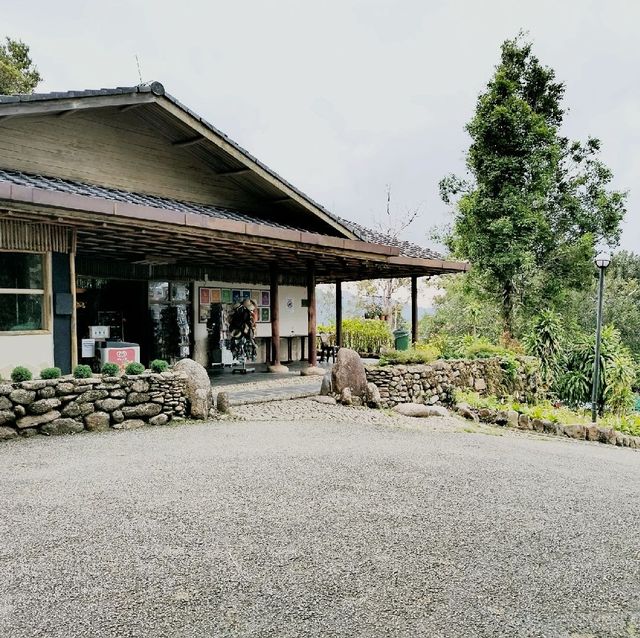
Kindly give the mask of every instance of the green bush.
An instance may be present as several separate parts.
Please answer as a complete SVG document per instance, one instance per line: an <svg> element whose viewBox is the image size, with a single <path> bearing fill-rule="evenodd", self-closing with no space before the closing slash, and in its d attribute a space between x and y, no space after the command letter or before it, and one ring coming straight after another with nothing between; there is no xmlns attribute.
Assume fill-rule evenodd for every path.
<svg viewBox="0 0 640 638"><path fill-rule="evenodd" d="M419 347L403 351L392 350L384 352L380 357L379 365L406 364L424 364L429 363L438 359L440 354L439 350L433 346L426 344L421 344Z"/></svg>
<svg viewBox="0 0 640 638"><path fill-rule="evenodd" d="M82 379L83 378L88 378L92 377L92 370L90 366L83 364L79 364L74 368L73 373L74 378Z"/></svg>
<svg viewBox="0 0 640 638"><path fill-rule="evenodd" d="M145 369L144 365L140 363L136 362L132 362L127 365L124 372L128 375L138 375L144 373Z"/></svg>
<svg viewBox="0 0 640 638"><path fill-rule="evenodd" d="M43 369L40 373L40 379L56 379L61 377L62 373L60 367L52 367Z"/></svg>
<svg viewBox="0 0 640 638"><path fill-rule="evenodd" d="M105 376L118 376L120 369L118 365L114 363L107 362L102 366L101 370L101 374Z"/></svg>
<svg viewBox="0 0 640 638"><path fill-rule="evenodd" d="M357 352L367 354L379 354L383 348L387 348L391 346L392 340L392 336L390 328L386 321L372 319L353 318L342 320L342 345Z"/></svg>
<svg viewBox="0 0 640 638"><path fill-rule="evenodd" d="M18 383L24 381L28 381L32 379L32 373L26 367L22 366L17 366L12 370L11 374L11 378L14 383Z"/></svg>
<svg viewBox="0 0 640 638"><path fill-rule="evenodd" d="M155 373L160 373L164 372L169 369L169 364L167 361L160 359L156 359L150 362L150 369Z"/></svg>

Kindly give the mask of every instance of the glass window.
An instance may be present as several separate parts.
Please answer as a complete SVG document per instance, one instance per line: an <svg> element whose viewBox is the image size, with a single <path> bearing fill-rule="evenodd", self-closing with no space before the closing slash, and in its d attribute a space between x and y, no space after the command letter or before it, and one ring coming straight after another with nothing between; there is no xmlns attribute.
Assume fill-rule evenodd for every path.
<svg viewBox="0 0 640 638"><path fill-rule="evenodd" d="M45 286L44 275L44 256L40 254L8 252L0 252L0 331L31 331L44 329L44 290Z"/></svg>
<svg viewBox="0 0 640 638"><path fill-rule="evenodd" d="M43 258L40 254L0 252L0 289L43 289Z"/></svg>
<svg viewBox="0 0 640 638"><path fill-rule="evenodd" d="M4 294L0 291L0 331L20 331L43 330L43 294Z"/></svg>

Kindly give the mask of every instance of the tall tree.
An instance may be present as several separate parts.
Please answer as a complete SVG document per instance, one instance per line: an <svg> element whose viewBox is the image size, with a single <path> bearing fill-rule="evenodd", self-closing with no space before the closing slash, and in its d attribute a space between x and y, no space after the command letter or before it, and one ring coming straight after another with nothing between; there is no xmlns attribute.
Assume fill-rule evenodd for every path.
<svg viewBox="0 0 640 638"><path fill-rule="evenodd" d="M465 180L450 175L440 182L441 198L454 207L454 224L445 241L455 255L471 260L476 284L495 297L500 305L504 332L513 333L515 311L518 304L543 305L557 303L567 290L588 285L592 272L590 261L597 241L615 245L619 239L621 221L625 213L625 193L609 189L613 174L599 159L600 141L591 138L584 143L570 141L559 133L563 118L562 102L565 84L556 81L554 70L542 65L532 52L532 46L520 34L516 39L504 41L501 50L501 59L492 78L478 99L474 116L465 128L473 139L465 160L471 179Z"/></svg>
<svg viewBox="0 0 640 638"><path fill-rule="evenodd" d="M32 93L37 85L41 80L41 76L32 61L29 54L29 46L21 41L5 37L5 44L0 44L0 94L6 95L26 93Z"/></svg>

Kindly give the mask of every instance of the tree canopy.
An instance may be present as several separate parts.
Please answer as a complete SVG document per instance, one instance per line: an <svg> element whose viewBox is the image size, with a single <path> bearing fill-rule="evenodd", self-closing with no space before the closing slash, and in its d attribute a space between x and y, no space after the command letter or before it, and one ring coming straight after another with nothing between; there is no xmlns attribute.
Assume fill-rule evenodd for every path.
<svg viewBox="0 0 640 638"><path fill-rule="evenodd" d="M29 54L29 46L21 41L6 37L4 44L0 44L0 94L6 95L28 93L32 93L37 85L42 79Z"/></svg>
<svg viewBox="0 0 640 638"><path fill-rule="evenodd" d="M521 35L502 44L500 62L485 91L479 95L474 116L466 127L472 141L465 160L470 179L449 176L440 181L442 200L453 205L454 223L445 241L455 256L471 260L472 278L476 286L492 296L499 304L504 332L512 334L517 307L554 305L559 303L568 290L581 289L589 284L593 269L590 262L597 242L617 245L624 215L626 194L609 188L613 173L599 160L600 141L591 137L584 143L570 140L560 134L564 113L562 104L565 88L549 67L543 66Z"/></svg>

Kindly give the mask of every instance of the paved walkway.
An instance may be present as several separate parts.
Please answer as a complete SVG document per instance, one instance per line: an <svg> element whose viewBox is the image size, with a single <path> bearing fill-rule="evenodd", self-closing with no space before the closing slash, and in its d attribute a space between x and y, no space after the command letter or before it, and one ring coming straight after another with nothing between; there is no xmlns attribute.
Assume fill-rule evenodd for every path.
<svg viewBox="0 0 640 638"><path fill-rule="evenodd" d="M130 638L293 637L580 638L630 637L640 635L640 452L570 440L514 435L494 436L463 431L467 424L433 420L412 429L360 423L356 409L350 422L309 421L302 413L290 421L189 424L135 430L10 441L0 446L0 636L10 638Z"/></svg>
<svg viewBox="0 0 640 638"><path fill-rule="evenodd" d="M289 366L289 373L268 373L264 364L257 364L252 366L257 370L253 373L241 374L232 374L230 369L210 374L214 396L222 390L229 394L231 404L236 406L257 403L262 403L309 397L319 394L322 377L316 376L300 376L300 370L304 368L306 364L294 363ZM331 370L331 364L324 363L319 366Z"/></svg>

